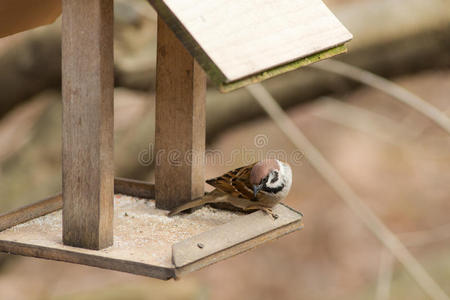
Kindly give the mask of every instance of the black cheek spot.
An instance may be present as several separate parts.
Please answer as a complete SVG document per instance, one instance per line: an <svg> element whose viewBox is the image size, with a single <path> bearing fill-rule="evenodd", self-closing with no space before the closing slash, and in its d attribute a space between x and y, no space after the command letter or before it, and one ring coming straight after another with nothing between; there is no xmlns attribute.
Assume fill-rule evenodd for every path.
<svg viewBox="0 0 450 300"><path fill-rule="evenodd" d="M284 182L283 184L276 188L272 188L268 187L265 185L264 184L263 190L269 193L275 194L281 191L285 186Z"/></svg>
<svg viewBox="0 0 450 300"><path fill-rule="evenodd" d="M276 183L274 182L278 181L278 172L274 172L275 175L274 176L270 182L271 183Z"/></svg>

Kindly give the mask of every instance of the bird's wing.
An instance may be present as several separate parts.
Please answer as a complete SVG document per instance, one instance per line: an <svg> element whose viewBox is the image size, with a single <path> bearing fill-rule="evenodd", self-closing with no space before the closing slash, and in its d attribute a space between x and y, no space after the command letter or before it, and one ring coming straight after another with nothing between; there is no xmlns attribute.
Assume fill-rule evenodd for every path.
<svg viewBox="0 0 450 300"><path fill-rule="evenodd" d="M226 202L226 200L229 196L228 194L221 191L217 189L215 189L215 190L207 194L200 198L195 199L181 205L175 208L169 212L168 216L172 216L177 214L185 210L201 206L208 204L220 202Z"/></svg>
<svg viewBox="0 0 450 300"><path fill-rule="evenodd" d="M211 179L207 180L206 182L216 188L235 197L248 199L250 200L254 198L253 192L249 179L251 171L255 163L253 164L235 169L226 173L221 176Z"/></svg>

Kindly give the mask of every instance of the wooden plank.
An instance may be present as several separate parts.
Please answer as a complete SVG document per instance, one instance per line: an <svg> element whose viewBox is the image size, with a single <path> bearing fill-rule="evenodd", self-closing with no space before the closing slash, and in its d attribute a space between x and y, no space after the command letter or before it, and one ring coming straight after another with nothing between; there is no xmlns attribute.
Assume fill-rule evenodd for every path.
<svg viewBox="0 0 450 300"><path fill-rule="evenodd" d="M113 172L113 32L113 0L63 0L62 37L62 78L63 100L63 195L64 204L63 212L63 240L65 244L84 248L99 249L112 245L113 240L113 193L114 189Z"/></svg>
<svg viewBox="0 0 450 300"><path fill-rule="evenodd" d="M185 275L200 269L234 256L248 251L260 245L272 240L277 239L285 235L295 231L303 228L303 224L299 221L273 230L255 238L246 241L223 250L218 252L199 260L185 266L175 269L175 278L179 278Z"/></svg>
<svg viewBox="0 0 450 300"><path fill-rule="evenodd" d="M155 195L155 188L154 184L143 181L133 180L134 179L118 178L116 177L114 181L114 192L116 193L128 195L136 197L150 199L154 199Z"/></svg>
<svg viewBox="0 0 450 300"><path fill-rule="evenodd" d="M80 252L76 249L70 250L46 247L21 243L17 242L0 240L0 251L13 254L66 262L79 264L113 270L151 277L166 280L174 277L174 272L173 268L162 267L158 266L150 265L136 261L132 261L112 258L94 253L84 253Z"/></svg>
<svg viewBox="0 0 450 300"><path fill-rule="evenodd" d="M62 198L61 194L60 194L45 199L33 204L25 206L10 212L5 213L0 216L0 231L2 231L13 226L26 222L33 219L47 214L53 212L62 208Z"/></svg>
<svg viewBox="0 0 450 300"><path fill-rule="evenodd" d="M219 84L235 81L300 59L325 50L341 45L350 40L352 36L324 4L321 0L256 0L238 1L216 0L197 0L193 6L191 1L165 0L148 0L159 14L205 70L213 81Z"/></svg>
<svg viewBox="0 0 450 300"><path fill-rule="evenodd" d="M275 221L261 210L248 215L243 216L235 220L180 242L173 245L173 262L176 268L180 269L180 273L191 271L223 259L249 249L266 241L301 228L302 224L302 215L299 213L281 204L275 207L274 212L279 216ZM233 250L225 251L237 245L242 245ZM244 243L252 241L246 244Z"/></svg>
<svg viewBox="0 0 450 300"><path fill-rule="evenodd" d="M205 73L189 53L162 20L158 18L157 80L156 85L156 131L155 146L156 150L155 195L157 207L163 209L171 209L194 198L202 196L204 192L205 113L206 79Z"/></svg>

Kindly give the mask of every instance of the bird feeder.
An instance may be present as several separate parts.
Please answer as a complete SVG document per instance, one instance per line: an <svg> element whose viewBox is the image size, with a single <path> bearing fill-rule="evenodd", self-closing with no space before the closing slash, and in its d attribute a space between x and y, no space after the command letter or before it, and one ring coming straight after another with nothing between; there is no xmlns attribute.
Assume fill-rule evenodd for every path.
<svg viewBox="0 0 450 300"><path fill-rule="evenodd" d="M278 217L275 221L260 211L247 214L217 210L209 214L196 213L170 218L166 216L168 210L204 194L205 112L207 75L224 93L344 52L351 35L320 0L233 1L217 0L149 0L158 14L156 95L156 152L159 156L155 176L155 184L128 179L114 178L113 157L113 0L62 0L62 81L63 103L62 148L62 194L0 216L0 250L9 253L81 264L166 279L182 275L237 254L293 231L302 228L302 214L282 204L277 205L274 210ZM183 154L189 153L200 158L195 160L181 160L175 164L168 158L173 150ZM16 5L33 1L15 0L8 2ZM58 6L59 1L43 0L39 3L54 3ZM47 22L44 14L42 25Z"/></svg>

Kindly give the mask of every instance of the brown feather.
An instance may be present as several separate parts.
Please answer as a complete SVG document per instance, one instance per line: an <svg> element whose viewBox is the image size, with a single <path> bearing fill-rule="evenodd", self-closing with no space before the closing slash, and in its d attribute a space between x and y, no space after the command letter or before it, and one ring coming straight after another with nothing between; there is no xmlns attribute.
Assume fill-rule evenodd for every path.
<svg viewBox="0 0 450 300"><path fill-rule="evenodd" d="M251 169L251 173L249 177L250 184L253 185L259 185L262 179L266 177L272 170L279 170L279 166L276 160L274 159L267 159L262 161L261 161L254 165L254 168Z"/></svg>
<svg viewBox="0 0 450 300"><path fill-rule="evenodd" d="M224 201L224 197L225 197L229 196L220 191L216 190L215 190L199 198L198 198L183 204L175 208L169 212L168 216L172 216L177 214L188 209L189 209L205 205L206 204L214 203Z"/></svg>
<svg viewBox="0 0 450 300"><path fill-rule="evenodd" d="M217 189L229 194L235 197L249 199L249 200L253 198L252 188L249 180L250 174L253 167L256 163L235 169L228 172L220 176L206 181L207 183L211 185Z"/></svg>
<svg viewBox="0 0 450 300"><path fill-rule="evenodd" d="M248 179L245 181L238 179L233 182L233 187L245 198L250 200L254 198L253 189L249 185L249 181Z"/></svg>

